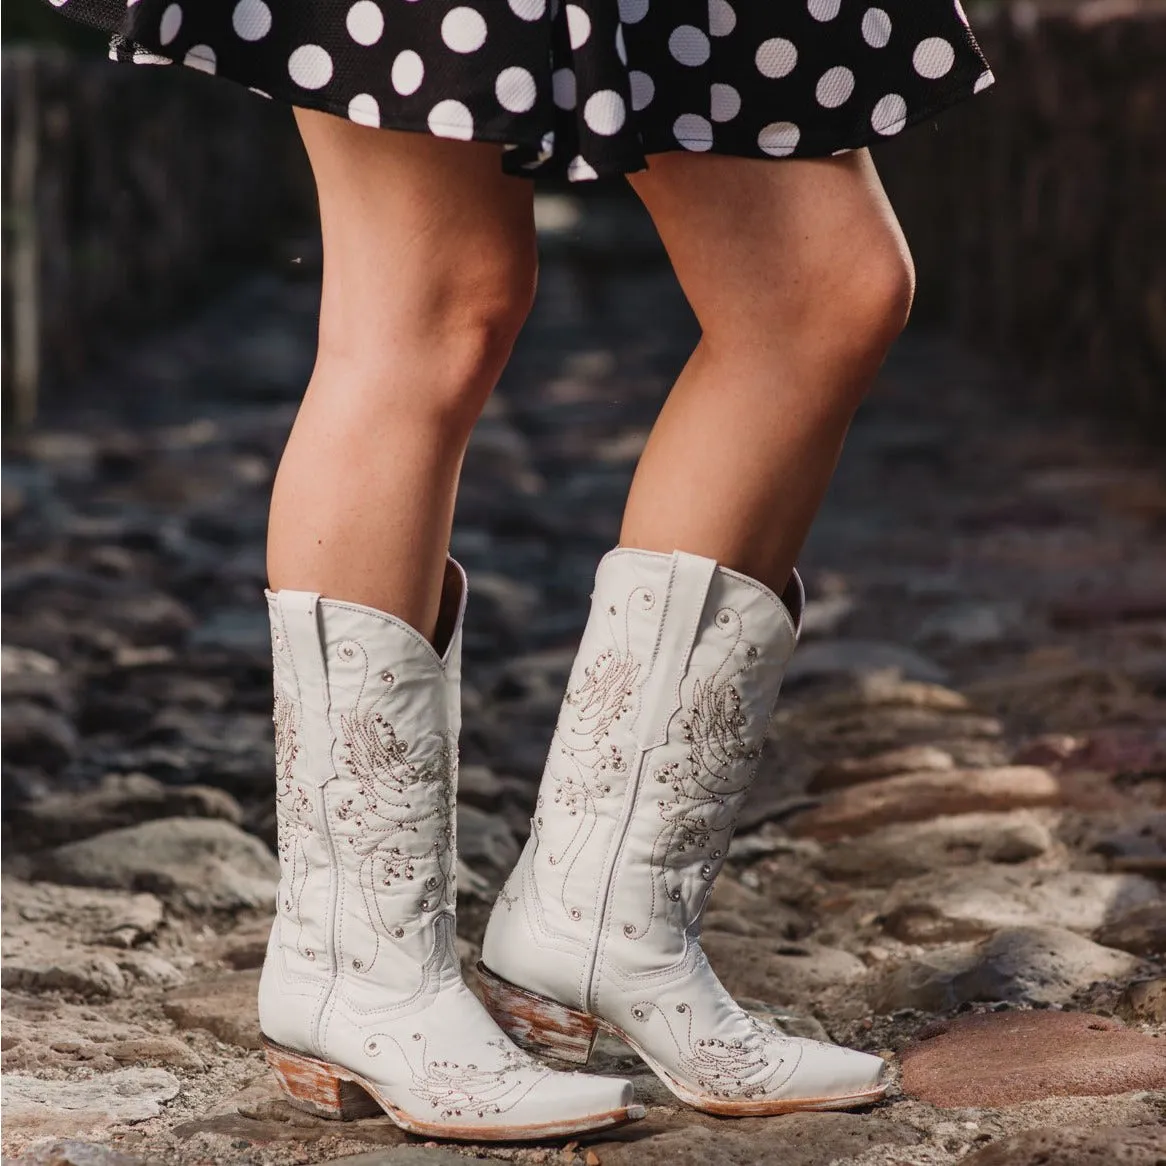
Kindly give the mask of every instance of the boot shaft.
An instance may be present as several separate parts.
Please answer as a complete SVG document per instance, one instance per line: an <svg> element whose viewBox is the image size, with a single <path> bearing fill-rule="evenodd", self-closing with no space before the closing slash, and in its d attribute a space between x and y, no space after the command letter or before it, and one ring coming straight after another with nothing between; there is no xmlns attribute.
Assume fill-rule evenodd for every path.
<svg viewBox="0 0 1166 1166"><path fill-rule="evenodd" d="M530 841L488 933L487 947L497 952L509 899L557 946L570 953L572 1002L588 1007L609 945L619 946L619 966L645 974L685 956L685 934L696 926L712 883L724 862L735 823L753 780L786 665L797 641L802 600L800 580L794 575L784 603L765 586L704 558L678 552L670 556L620 548L606 555L598 568L589 619L569 682L540 788ZM569 985L553 984L560 995Z"/></svg>
<svg viewBox="0 0 1166 1166"><path fill-rule="evenodd" d="M413 971L433 953L435 919L455 910L455 813L461 626L465 595L464 575L450 560L443 612L446 646L441 656L419 633L401 621L370 608L288 590L268 594L274 661L278 846L281 868L278 923L284 960L293 975L339 974L368 983L373 993L397 987L409 992Z"/></svg>

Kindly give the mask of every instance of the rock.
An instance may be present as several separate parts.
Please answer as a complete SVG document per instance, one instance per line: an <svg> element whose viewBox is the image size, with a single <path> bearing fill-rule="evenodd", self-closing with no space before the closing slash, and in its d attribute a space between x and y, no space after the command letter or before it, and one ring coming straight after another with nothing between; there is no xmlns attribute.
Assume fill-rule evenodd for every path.
<svg viewBox="0 0 1166 1166"><path fill-rule="evenodd" d="M1048 852L1056 844L1048 825L1030 810L1007 813L961 814L936 818L931 821L887 826L855 838L827 845L813 861L815 868L828 878L871 886L884 886L928 872L977 863L1019 863Z"/></svg>
<svg viewBox="0 0 1166 1166"><path fill-rule="evenodd" d="M110 1016L107 1010L96 1010L90 1006L66 1003L55 997L29 997L6 991L4 1001L4 1068L10 1071L38 1071L68 1069L83 1065L88 1072L102 1072L146 1062L155 1062L171 1067L200 1070L205 1067L199 1055L180 1038L155 1034L137 1024Z"/></svg>
<svg viewBox="0 0 1166 1166"><path fill-rule="evenodd" d="M39 855L33 871L47 879L67 884L152 891L167 901L194 910L232 910L272 906L278 880L278 861L262 842L225 820L186 818L167 818L103 833L81 841L66 844Z"/></svg>
<svg viewBox="0 0 1166 1166"><path fill-rule="evenodd" d="M1100 946L1069 931L1052 928L1012 928L975 945L960 945L937 949L893 966L872 984L867 995L875 1012L886 1014L903 1008L942 1013L973 1001L1043 1004L1067 1004L1078 990L1098 981L1122 978L1134 974L1140 962L1131 955Z"/></svg>
<svg viewBox="0 0 1166 1166"><path fill-rule="evenodd" d="M881 752L868 757L850 758L824 765L814 775L807 788L810 793L820 793L877 779L915 772L943 771L955 768L955 763L950 753L928 745L917 745Z"/></svg>
<svg viewBox="0 0 1166 1166"><path fill-rule="evenodd" d="M454 1151L437 1146L419 1145L402 1145L331 1160L329 1166L464 1166L467 1160L465 1156Z"/></svg>
<svg viewBox="0 0 1166 1166"><path fill-rule="evenodd" d="M3 1075L3 1117L7 1133L17 1132L45 1136L89 1133L105 1129L115 1124L142 1122L163 1113L162 1103L176 1097L180 1089L179 1079L164 1069L133 1067L99 1075L83 1080L48 1080L13 1074Z"/></svg>
<svg viewBox="0 0 1166 1166"><path fill-rule="evenodd" d="M836 639L810 642L802 646L792 659L786 673L786 684L793 689L802 684L841 677L856 680L876 674L894 674L905 679L941 684L946 678L946 672L931 660L901 645L884 641Z"/></svg>
<svg viewBox="0 0 1166 1166"><path fill-rule="evenodd" d="M1159 1024L1166 1022L1166 976L1135 982L1127 986L1118 1000L1116 1006L1116 1012L1126 1020Z"/></svg>
<svg viewBox="0 0 1166 1166"><path fill-rule="evenodd" d="M812 638L834 636L855 609L855 599L849 595L840 593L825 596L809 598L805 605L802 618L801 635L803 642Z"/></svg>
<svg viewBox="0 0 1166 1166"><path fill-rule="evenodd" d="M922 643L950 643L965 646L978 646L1000 643L1022 622L1024 615L1021 603L962 603L943 608L928 615L920 625L916 639Z"/></svg>
<svg viewBox="0 0 1166 1166"><path fill-rule="evenodd" d="M465 764L459 766L458 779L458 798L484 811L492 811L498 808L506 789L505 783L487 766L479 764Z"/></svg>
<svg viewBox="0 0 1166 1166"><path fill-rule="evenodd" d="M154 936L164 920L164 906L156 896L146 893L129 894L124 892L58 885L53 883L26 883L6 878L3 882L2 904L5 927L15 930L19 921L41 925L56 924L66 929L72 938L82 943L99 944L122 948L134 947Z"/></svg>
<svg viewBox="0 0 1166 1166"><path fill-rule="evenodd" d="M1094 935L1094 939L1102 945L1145 956L1166 954L1166 901L1159 899L1135 907L1102 925Z"/></svg>
<svg viewBox="0 0 1166 1166"><path fill-rule="evenodd" d="M250 1049L261 1049L257 1004L259 977L258 969L230 973L188 985L170 993L163 999L163 1009L167 1016L182 1028L203 1028L227 1043Z"/></svg>
<svg viewBox="0 0 1166 1166"><path fill-rule="evenodd" d="M1158 1126L1105 1126L1096 1128L1059 1126L1054 1128L1029 1129L996 1142L960 1160L959 1166L1161 1166L1166 1149L1166 1133Z"/></svg>
<svg viewBox="0 0 1166 1166"><path fill-rule="evenodd" d="M1121 825L1110 825L1081 840L1086 848L1105 857L1111 869L1144 873L1161 877L1166 871L1166 811L1145 809L1139 812L1121 814Z"/></svg>
<svg viewBox="0 0 1166 1166"><path fill-rule="evenodd" d="M501 875L508 875L518 858L520 848L505 820L501 816L491 814L471 805L459 804L457 808L457 837L459 858L463 860L474 870L484 866Z"/></svg>
<svg viewBox="0 0 1166 1166"><path fill-rule="evenodd" d="M1007 1106L1054 1096L1102 1095L1166 1088L1166 1049L1155 1039L1127 1029L1119 1021L1085 1013L1050 1011L1026 1012L1004 1011L956 1018L927 1025L901 1054L903 1092L941 1107Z"/></svg>
<svg viewBox="0 0 1166 1166"><path fill-rule="evenodd" d="M71 721L60 713L31 701L5 701L2 723L2 749L6 764L35 767L49 773L57 773L76 756L79 746L77 732Z"/></svg>
<svg viewBox="0 0 1166 1166"><path fill-rule="evenodd" d="M603 1166L756 1166L821 1166L829 1162L846 1161L876 1147L911 1146L921 1143L923 1135L909 1125L863 1114L797 1112L779 1118L740 1118L729 1121L713 1119L691 1111L682 1111L680 1119L650 1117L613 1135L611 1140L588 1141Z"/></svg>
<svg viewBox="0 0 1166 1166"><path fill-rule="evenodd" d="M898 883L883 902L883 929L905 943L932 943L979 938L1006 927L1049 926L1094 933L1111 918L1135 907L1159 903L1160 893L1156 884L1140 876L979 865L971 870L965 868L933 873Z"/></svg>
<svg viewBox="0 0 1166 1166"><path fill-rule="evenodd" d="M60 1139L44 1145L39 1145L24 1152L19 1160L22 1166L145 1166L144 1160L124 1154L107 1145L70 1139Z"/></svg>
<svg viewBox="0 0 1166 1166"><path fill-rule="evenodd" d="M866 973L866 967L859 958L841 949L767 939L757 936L746 937L719 932L702 934L702 944L713 966L734 995L753 997L761 1000L799 1003L813 998L825 988L861 979Z"/></svg>
<svg viewBox="0 0 1166 1166"><path fill-rule="evenodd" d="M3 890L4 959L0 979L5 988L33 992L64 992L85 997L118 996L136 983L175 985L182 979L180 971L156 953L134 949L137 944L152 937L163 921L162 904L152 895L97 890L42 883L28 884L7 878Z"/></svg>
<svg viewBox="0 0 1166 1166"><path fill-rule="evenodd" d="M225 791L207 786L167 786L144 773L108 774L97 789L81 792L58 793L17 808L12 817L21 850L65 844L111 830L163 817L196 817L221 819L239 825L244 816L238 802Z"/></svg>
<svg viewBox="0 0 1166 1166"><path fill-rule="evenodd" d="M972 812L1009 810L1026 807L1056 804L1060 796L1059 782L1050 772L1034 767L1002 767L905 774L873 781L837 791L820 806L795 817L786 825L792 833L827 840L866 833L878 826L896 822L911 822L933 817Z"/></svg>

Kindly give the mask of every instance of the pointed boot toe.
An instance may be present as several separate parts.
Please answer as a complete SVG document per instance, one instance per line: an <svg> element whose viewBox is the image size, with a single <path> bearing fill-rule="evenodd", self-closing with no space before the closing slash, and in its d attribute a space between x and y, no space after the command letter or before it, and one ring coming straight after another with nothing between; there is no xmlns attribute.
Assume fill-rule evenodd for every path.
<svg viewBox="0 0 1166 1166"><path fill-rule="evenodd" d="M580 1073L565 1073L556 1072L548 1075L531 1090L527 1102L543 1136L555 1136L555 1123L561 1123L561 1133L575 1133L603 1128L642 1118L646 1111L644 1106L635 1104L633 1084L627 1080Z"/></svg>
<svg viewBox="0 0 1166 1166"><path fill-rule="evenodd" d="M796 1068L779 1091L777 1100L788 1103L789 1109L821 1109L844 1108L878 1101L886 1091L886 1062L878 1056L818 1041L800 1040L801 1054Z"/></svg>

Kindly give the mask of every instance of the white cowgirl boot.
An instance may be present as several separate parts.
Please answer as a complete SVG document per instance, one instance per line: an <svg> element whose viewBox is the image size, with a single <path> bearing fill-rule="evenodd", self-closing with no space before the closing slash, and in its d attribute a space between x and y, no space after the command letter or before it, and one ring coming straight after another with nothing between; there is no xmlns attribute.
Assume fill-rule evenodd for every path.
<svg viewBox="0 0 1166 1166"><path fill-rule="evenodd" d="M606 555L598 569L589 619L558 720L527 844L492 913L479 968L494 1018L518 1041L563 1063L586 1063L599 1027L628 1043L681 1100L714 1114L740 1115L848 1107L882 1096L882 1059L829 1044L787 1036L745 1014L721 984L698 944L700 918L754 776L785 669L798 638L804 594L796 573L783 600L758 582L690 553L659 554L619 548Z"/></svg>
<svg viewBox="0 0 1166 1166"><path fill-rule="evenodd" d="M511 1043L463 982L455 946L455 813L461 626L465 600L465 574L449 560L442 618L449 644L441 657L421 635L398 619L363 606L287 590L268 594L274 655L280 882L276 917L260 982L259 1013L269 1062L292 1103L328 1117L358 1117L384 1110L401 1128L426 1136L480 1140L541 1138L610 1126L642 1115L628 1081L550 1070Z"/></svg>

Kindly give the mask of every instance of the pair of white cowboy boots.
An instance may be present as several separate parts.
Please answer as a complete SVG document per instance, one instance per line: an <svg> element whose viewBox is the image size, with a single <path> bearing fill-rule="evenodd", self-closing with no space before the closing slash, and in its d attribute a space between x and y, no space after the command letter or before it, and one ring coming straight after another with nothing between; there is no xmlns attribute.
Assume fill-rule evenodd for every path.
<svg viewBox="0 0 1166 1166"><path fill-rule="evenodd" d="M796 574L784 597L703 557L618 549L606 555L597 571L591 613L564 700L525 849L490 918L479 969L487 1007L464 985L455 946L455 814L461 630L467 590L463 571L449 560L436 648L401 620L363 606L285 590L268 594L273 639L280 865L278 909L260 982L259 1011L269 1061L292 1103L330 1117L356 1117L384 1110L400 1127L427 1136L484 1141L550 1137L604 1128L643 1116L629 1081L553 1069L526 1049L561 1065L585 1064L600 1028L627 1042L681 1100L711 1113L739 1115L848 1107L880 1098L883 1062L877 1057L782 1034L739 1009L716 977L698 944L700 916L725 857L799 629L803 593Z"/></svg>

